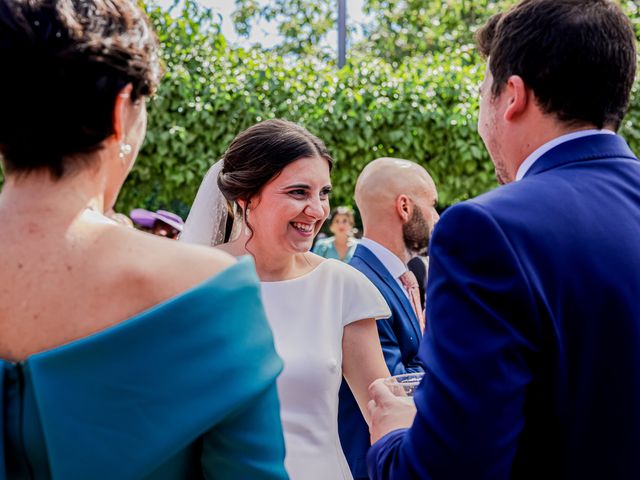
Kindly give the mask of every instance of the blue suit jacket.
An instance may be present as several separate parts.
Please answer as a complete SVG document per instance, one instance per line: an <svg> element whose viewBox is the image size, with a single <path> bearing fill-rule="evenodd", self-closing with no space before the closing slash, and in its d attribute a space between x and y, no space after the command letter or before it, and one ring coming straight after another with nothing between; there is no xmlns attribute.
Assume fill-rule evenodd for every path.
<svg viewBox="0 0 640 480"><path fill-rule="evenodd" d="M620 136L597 135L571 140L552 149L535 162L524 179L447 209L435 230L431 250L431 267L427 292L429 325L419 353L428 371L415 397L418 412L411 429L391 432L369 449L368 464L373 479L504 479L511 478L640 479L640 164Z"/></svg>
<svg viewBox="0 0 640 480"><path fill-rule="evenodd" d="M350 264L365 275L380 290L392 313L391 318L377 322L381 344L387 365L392 375L423 371L423 365L417 357L421 334L418 322L408 298L391 274L371 251L362 245L358 245ZM368 478L366 466L366 454L370 445L370 439L368 427L347 384L343 381L339 396L339 431L342 447L353 475L355 479Z"/></svg>

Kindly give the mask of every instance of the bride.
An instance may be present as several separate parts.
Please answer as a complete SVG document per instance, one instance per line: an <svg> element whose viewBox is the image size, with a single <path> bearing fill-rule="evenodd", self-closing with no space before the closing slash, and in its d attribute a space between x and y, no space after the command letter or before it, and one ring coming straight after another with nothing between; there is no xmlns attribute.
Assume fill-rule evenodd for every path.
<svg viewBox="0 0 640 480"><path fill-rule="evenodd" d="M389 376L379 342L375 319L388 317L391 313L380 293L361 273L337 260L327 260L310 252L313 240L329 214L330 172L333 162L322 141L300 126L284 120L269 120L250 127L235 138L222 159L211 168L200 187L183 233L181 241L217 246L235 256L250 255L254 258L268 320L274 333L276 349L284 361L284 370L277 381L287 454L285 464L292 479L352 479L339 442L337 423L338 392L343 374L368 422L367 387L376 378Z"/></svg>

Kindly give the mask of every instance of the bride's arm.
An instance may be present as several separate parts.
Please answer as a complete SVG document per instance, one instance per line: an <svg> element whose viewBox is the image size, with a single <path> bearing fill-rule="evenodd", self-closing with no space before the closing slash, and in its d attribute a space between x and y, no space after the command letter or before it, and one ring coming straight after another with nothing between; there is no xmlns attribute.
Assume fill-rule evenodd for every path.
<svg viewBox="0 0 640 480"><path fill-rule="evenodd" d="M377 327L374 319L366 319L350 323L344 327L342 346L343 356L342 371L345 378L352 392L367 423L371 423L367 407L369 399L368 388L375 379L390 376L389 372L384 359L379 339Z"/></svg>

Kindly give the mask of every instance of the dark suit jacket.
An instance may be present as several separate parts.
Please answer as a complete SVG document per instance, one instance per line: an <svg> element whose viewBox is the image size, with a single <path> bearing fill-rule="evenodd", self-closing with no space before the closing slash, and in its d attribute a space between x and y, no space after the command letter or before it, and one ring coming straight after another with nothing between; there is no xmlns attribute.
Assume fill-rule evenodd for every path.
<svg viewBox="0 0 640 480"><path fill-rule="evenodd" d="M418 283L420 296L421 306L424 311L425 307L425 296L427 273L427 267L425 257L415 256L407 262L407 266L410 271L414 273L415 276Z"/></svg>
<svg viewBox="0 0 640 480"><path fill-rule="evenodd" d="M431 248L427 311L428 327L419 355L426 365L427 374L415 396L418 413L411 429L391 432L371 447L367 461L373 479L615 479L640 479L640 164L620 136L594 135L559 144L536 161L523 179L448 209L436 227Z"/></svg>
<svg viewBox="0 0 640 480"><path fill-rule="evenodd" d="M391 274L371 251L362 245L358 245L350 264L364 274L380 291L392 311L391 318L377 322L381 344L387 365L392 375L423 371L423 366L417 357L421 335L419 325L408 298ZM339 430L342 447L353 475L355 479L368 478L366 466L366 456L370 443L370 439L368 427L347 384L343 381L339 396Z"/></svg>

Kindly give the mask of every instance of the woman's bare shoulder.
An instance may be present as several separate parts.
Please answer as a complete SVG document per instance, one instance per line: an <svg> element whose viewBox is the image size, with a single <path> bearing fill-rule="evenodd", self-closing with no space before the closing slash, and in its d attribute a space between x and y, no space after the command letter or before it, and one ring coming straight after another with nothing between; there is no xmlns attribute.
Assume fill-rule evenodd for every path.
<svg viewBox="0 0 640 480"><path fill-rule="evenodd" d="M134 270L138 279L149 285L162 297L168 297L189 289L215 275L237 262L234 257L216 248L182 243L164 238L136 231L120 232L127 237L125 244L127 245L125 258L121 258L120 262L127 262Z"/></svg>

